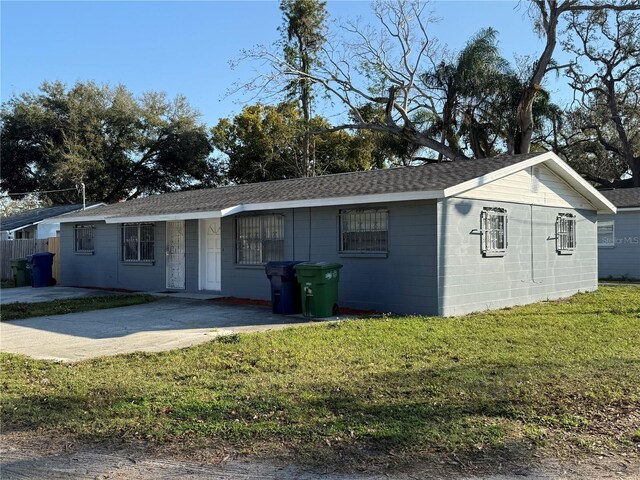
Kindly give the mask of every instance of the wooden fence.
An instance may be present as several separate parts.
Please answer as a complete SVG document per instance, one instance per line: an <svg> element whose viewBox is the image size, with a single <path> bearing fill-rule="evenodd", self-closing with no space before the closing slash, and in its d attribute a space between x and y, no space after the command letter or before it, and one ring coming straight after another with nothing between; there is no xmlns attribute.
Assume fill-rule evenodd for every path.
<svg viewBox="0 0 640 480"><path fill-rule="evenodd" d="M60 238L56 237L52 237L47 239L26 239L4 240L0 240L0 277L3 279L12 279L11 261L12 259L24 257L40 252L50 252L55 254L53 261L53 277L60 282Z"/></svg>

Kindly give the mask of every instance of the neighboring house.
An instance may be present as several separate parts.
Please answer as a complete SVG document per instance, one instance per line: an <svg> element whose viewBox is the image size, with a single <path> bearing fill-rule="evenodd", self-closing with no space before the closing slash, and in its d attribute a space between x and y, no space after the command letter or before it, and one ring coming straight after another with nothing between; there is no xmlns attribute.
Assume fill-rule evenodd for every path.
<svg viewBox="0 0 640 480"><path fill-rule="evenodd" d="M75 204L73 205L59 205L51 207L39 208L26 211L18 214L5 217L0 219L1 239L43 239L51 237L55 237L59 234L60 226L59 222L49 223L44 223L45 220L64 214L77 211L82 210L83 204ZM102 203L96 203L86 208L90 208L99 205L105 205Z"/></svg>
<svg viewBox="0 0 640 480"><path fill-rule="evenodd" d="M610 278L617 278L640 279L640 187L623 189L603 190L599 192L617 207L617 215L603 214L598 216L598 269L599 277L603 279Z"/></svg>
<svg viewBox="0 0 640 480"><path fill-rule="evenodd" d="M153 291L176 290L217 292L226 296L270 299L264 263L270 260L330 261L342 263L339 288L340 304L347 307L409 314L451 315L563 297L597 288L597 213L615 213L614 206L553 153L539 153L285 180L157 195L62 216L55 220L61 222L62 284Z"/></svg>

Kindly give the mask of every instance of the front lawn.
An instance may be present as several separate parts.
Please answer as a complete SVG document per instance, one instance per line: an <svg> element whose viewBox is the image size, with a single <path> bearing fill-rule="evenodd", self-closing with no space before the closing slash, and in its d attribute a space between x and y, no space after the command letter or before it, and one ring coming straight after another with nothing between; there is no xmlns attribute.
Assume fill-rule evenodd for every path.
<svg viewBox="0 0 640 480"><path fill-rule="evenodd" d="M158 297L142 294L135 295L109 295L90 297L63 299L50 301L29 303L11 303L3 305L0 310L0 321L16 320L41 316L45 316L65 314L135 305L156 301Z"/></svg>
<svg viewBox="0 0 640 480"><path fill-rule="evenodd" d="M295 455L295 459L330 462L338 466L405 460L411 462L449 455L461 460L507 451L531 452L541 448L564 456L584 452L632 452L640 447L640 290L636 287L604 287L593 293L579 294L570 299L455 318L421 318L361 319L265 333L233 336L182 350L111 357L71 364L31 360L21 356L4 354L0 357L2 389L0 400L3 430L77 434L87 440L146 440L237 451Z"/></svg>

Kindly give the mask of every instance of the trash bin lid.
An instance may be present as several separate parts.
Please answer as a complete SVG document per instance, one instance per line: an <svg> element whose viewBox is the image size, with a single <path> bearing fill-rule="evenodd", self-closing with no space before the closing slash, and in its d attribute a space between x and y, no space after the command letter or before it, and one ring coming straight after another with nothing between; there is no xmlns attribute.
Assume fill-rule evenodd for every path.
<svg viewBox="0 0 640 480"><path fill-rule="evenodd" d="M55 254L50 252L38 252L40 253L36 253L31 256L33 258L42 257L46 257L51 256L51 257L55 256Z"/></svg>
<svg viewBox="0 0 640 480"><path fill-rule="evenodd" d="M295 277L295 273L293 269L295 265L301 263L301 261L270 261L265 266L265 271L268 276L275 275L286 277Z"/></svg>
<svg viewBox="0 0 640 480"><path fill-rule="evenodd" d="M323 270L340 269L344 266L342 264L330 262L316 262L318 263L304 262L306 263L301 263L294 266L295 270Z"/></svg>

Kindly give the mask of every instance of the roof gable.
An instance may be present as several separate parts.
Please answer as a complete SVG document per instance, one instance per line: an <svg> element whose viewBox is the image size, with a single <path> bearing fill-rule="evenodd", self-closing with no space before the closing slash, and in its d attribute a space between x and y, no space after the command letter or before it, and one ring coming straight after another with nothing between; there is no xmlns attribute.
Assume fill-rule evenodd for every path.
<svg viewBox="0 0 640 480"><path fill-rule="evenodd" d="M546 167L544 163L535 165L459 194L458 197L508 202L540 205L564 208L573 208L595 210L594 206L582 195L572 188L562 179Z"/></svg>

